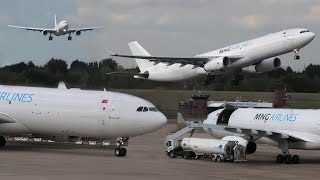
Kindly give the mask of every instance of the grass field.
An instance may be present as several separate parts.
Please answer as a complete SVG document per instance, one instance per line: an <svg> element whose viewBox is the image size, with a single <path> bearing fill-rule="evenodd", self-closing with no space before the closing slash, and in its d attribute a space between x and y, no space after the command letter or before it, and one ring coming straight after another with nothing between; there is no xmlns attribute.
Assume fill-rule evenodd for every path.
<svg viewBox="0 0 320 180"><path fill-rule="evenodd" d="M128 90L129 89L124 90L116 90L114 91L122 92L130 94L141 97L148 100L154 104L163 111L178 111L178 102L182 100L191 99L191 95L199 91L172 90L136 90L138 89ZM206 94L210 95L209 100L225 100L230 101L235 100L236 97L241 97L242 101L256 101L260 100L265 101L272 102L274 97L274 92L240 92L234 91L236 92L230 91L205 91ZM293 108L307 108L316 109L320 108L320 93L287 93L290 97L288 101L288 107Z"/></svg>

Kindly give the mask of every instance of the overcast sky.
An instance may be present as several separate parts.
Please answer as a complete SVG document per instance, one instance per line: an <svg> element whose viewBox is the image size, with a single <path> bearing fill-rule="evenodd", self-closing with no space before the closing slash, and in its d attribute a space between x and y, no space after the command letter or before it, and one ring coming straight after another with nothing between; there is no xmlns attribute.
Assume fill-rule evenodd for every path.
<svg viewBox="0 0 320 180"><path fill-rule="evenodd" d="M290 65L296 70L301 70L310 63L319 64L318 54L320 45L320 0L227 0L223 1L207 0L83 0L57 0L53 1L41 0L0 0L0 66L31 60L39 65L46 63L51 57L65 59L69 64L76 59L88 62L108 57L107 49L119 53L130 53L127 43L136 40L148 50L152 55L165 56L191 56L216 49L288 28L301 27L306 27L318 35L311 44L301 50L301 61L293 61L293 53L281 56L282 61L284 66ZM102 25L106 28L95 31L82 33L80 37L74 37L71 42L66 41L68 36L54 37L52 42L48 42L48 37L38 32L27 32L23 30L8 28L8 24L25 26L44 27L52 28L54 24L54 16L55 12L59 20L67 20L71 28ZM126 68L135 66L134 60L120 59L117 61Z"/></svg>

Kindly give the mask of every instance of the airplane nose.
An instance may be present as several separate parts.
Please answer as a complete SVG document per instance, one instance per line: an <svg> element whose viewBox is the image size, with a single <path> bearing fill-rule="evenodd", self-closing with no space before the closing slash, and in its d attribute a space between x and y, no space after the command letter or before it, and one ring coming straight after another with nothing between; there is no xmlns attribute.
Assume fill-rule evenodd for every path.
<svg viewBox="0 0 320 180"><path fill-rule="evenodd" d="M167 122L167 118L166 117L163 113L159 112L158 111L156 118L154 119L155 123L155 125L156 127L154 128L158 129L162 128Z"/></svg>

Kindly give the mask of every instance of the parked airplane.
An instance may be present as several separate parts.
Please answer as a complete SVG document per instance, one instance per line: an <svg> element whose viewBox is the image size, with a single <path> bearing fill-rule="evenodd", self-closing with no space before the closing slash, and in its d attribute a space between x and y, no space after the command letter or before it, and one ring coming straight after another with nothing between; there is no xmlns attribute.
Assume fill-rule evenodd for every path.
<svg viewBox="0 0 320 180"><path fill-rule="evenodd" d="M129 138L158 130L166 124L167 120L165 116L151 103L143 99L130 95L120 93L105 91L92 91L76 89L66 89L65 86L60 84L58 89L48 88L25 87L13 86L0 86L0 146L4 146L6 142L5 136L22 136L41 137L56 141L66 141L75 142L83 138L92 138L100 140L119 138L119 147L115 149L115 156L125 156L127 152L123 145L128 142Z"/></svg>
<svg viewBox="0 0 320 180"><path fill-rule="evenodd" d="M129 43L129 47L133 55L112 54L111 56L130 58L134 58L140 70L140 73L132 74L135 78L166 82L185 80L203 75L206 75L206 82L209 83L213 80L215 75L222 74L232 71L240 71L244 68L250 66L255 66L256 72L265 72L280 68L281 64L281 60L277 56L291 52L294 52L294 59L300 59L299 50L312 41L315 37L315 33L303 28L285 30L271 34L247 41L216 50L202 54L197 55L194 57L166 57L152 56L141 46L136 42ZM239 84L239 80L244 78L239 74L233 82L234 85ZM112 74L126 74L119 72L109 73Z"/></svg>
<svg viewBox="0 0 320 180"><path fill-rule="evenodd" d="M300 159L298 155L291 155L288 149L316 150L320 150L320 110L279 109L236 108L228 104L225 108L210 113L207 118L203 123L209 126L203 129L211 135L217 138L221 138L224 140L229 140L236 141L245 146L248 154L254 153L256 150L256 143L263 143L278 147L282 150L282 154L279 154L276 159L276 163L299 163Z"/></svg>
<svg viewBox="0 0 320 180"><path fill-rule="evenodd" d="M68 39L69 42L70 40L71 42L72 38L71 34L75 33L78 36L82 35L81 34L81 32L90 31L95 30L93 29L103 28L103 26L95 27L81 28L73 29L69 29L69 24L64 20L60 21L57 25L57 21L56 16L55 14L55 26L53 29L47 28L43 28L25 27L19 26L7 25L10 27L22 29L24 29L28 31L30 30L33 31L38 31L42 33L45 36L49 34L49 41L52 41L53 39L53 38L52 34L56 36L59 36L69 34Z"/></svg>

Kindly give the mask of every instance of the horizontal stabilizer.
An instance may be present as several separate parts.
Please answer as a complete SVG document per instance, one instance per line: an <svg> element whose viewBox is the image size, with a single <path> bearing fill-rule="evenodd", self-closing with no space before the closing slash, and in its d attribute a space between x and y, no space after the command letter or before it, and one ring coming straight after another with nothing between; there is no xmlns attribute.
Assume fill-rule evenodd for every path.
<svg viewBox="0 0 320 180"><path fill-rule="evenodd" d="M16 120L12 117L9 115L5 113L0 112L0 124L7 123L16 123Z"/></svg>

